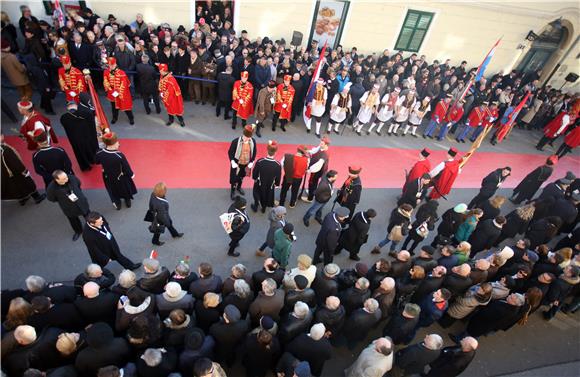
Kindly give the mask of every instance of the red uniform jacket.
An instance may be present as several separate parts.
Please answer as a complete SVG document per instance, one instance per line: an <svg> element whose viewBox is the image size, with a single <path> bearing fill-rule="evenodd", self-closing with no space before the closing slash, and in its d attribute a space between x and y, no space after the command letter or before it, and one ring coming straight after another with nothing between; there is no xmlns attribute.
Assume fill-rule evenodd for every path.
<svg viewBox="0 0 580 377"><path fill-rule="evenodd" d="M292 85L285 87L283 83L278 85L276 92L276 99L274 107L275 111L280 113L279 119L289 120L291 116L292 110L292 104L295 93L295 90Z"/></svg>
<svg viewBox="0 0 580 377"><path fill-rule="evenodd" d="M437 104L432 114L431 119L437 122L437 124L440 124L443 119L444 119L446 114L449 107L449 104L445 103L444 100L440 100Z"/></svg>
<svg viewBox="0 0 580 377"><path fill-rule="evenodd" d="M481 125L484 117L485 115L485 109L483 108L477 107L472 110L468 116L468 118L466 124L467 124L471 127L476 127Z"/></svg>
<svg viewBox="0 0 580 377"><path fill-rule="evenodd" d="M484 127L492 125L497 119L499 115L499 112L497 108L496 109L486 108L485 111L485 115L482 124Z"/></svg>
<svg viewBox="0 0 580 377"><path fill-rule="evenodd" d="M30 150L37 150L37 143L33 139L33 134L36 129L43 128L45 132L49 135L49 141L52 143L58 143L58 139L56 134L51 126L50 120L43 115L35 111L34 110L29 117L24 119L20 129L20 134L26 138L27 144L27 148Z"/></svg>
<svg viewBox="0 0 580 377"><path fill-rule="evenodd" d="M406 183L413 181L421 177L423 174L428 173L431 171L431 165L429 160L426 159L421 161L416 162L408 174L406 181Z"/></svg>
<svg viewBox="0 0 580 377"><path fill-rule="evenodd" d="M79 104L79 94L86 91L86 85L84 77L81 71L77 68L71 66L70 70L67 73L63 67L58 69L58 74L59 84L66 97L66 101L74 101Z"/></svg>
<svg viewBox="0 0 580 377"><path fill-rule="evenodd" d="M580 144L580 127L576 127L567 135L566 136L564 140L565 144L572 148L577 148Z"/></svg>
<svg viewBox="0 0 580 377"><path fill-rule="evenodd" d="M563 119L567 113L562 111L550 122L545 126L544 131L545 136L550 138L554 138L564 133L569 126L573 123L572 117L570 116L570 120L564 127L556 136L556 134L562 125Z"/></svg>
<svg viewBox="0 0 580 377"><path fill-rule="evenodd" d="M130 82L127 76L123 70L117 68L113 74L108 68L104 72L104 88L106 91L108 100L115 103L116 108L122 111L127 111L132 109L132 99L129 87L130 87ZM115 93L119 94L115 97L113 94Z"/></svg>
<svg viewBox="0 0 580 377"><path fill-rule="evenodd" d="M438 176L436 177L434 185L435 186L429 195L431 199L437 199L443 196L448 194L451 190L452 186L458 175L459 171L459 165L462 160L455 160L451 161L446 161L445 166Z"/></svg>
<svg viewBox="0 0 580 377"><path fill-rule="evenodd" d="M452 108L446 116L445 118L445 122L449 122L456 123L461 119L464 113L464 110L463 105L459 104L458 105Z"/></svg>
<svg viewBox="0 0 580 377"><path fill-rule="evenodd" d="M166 108L168 115L183 115L184 110L183 101L183 97L179 86L176 80L170 72L165 76L160 77L158 88L159 90L160 96Z"/></svg>
<svg viewBox="0 0 580 377"><path fill-rule="evenodd" d="M236 112L238 117L242 119L247 120L254 112L253 99L253 95L254 89L251 83L248 81L243 84L241 80L237 80L234 84L232 95L232 107Z"/></svg>

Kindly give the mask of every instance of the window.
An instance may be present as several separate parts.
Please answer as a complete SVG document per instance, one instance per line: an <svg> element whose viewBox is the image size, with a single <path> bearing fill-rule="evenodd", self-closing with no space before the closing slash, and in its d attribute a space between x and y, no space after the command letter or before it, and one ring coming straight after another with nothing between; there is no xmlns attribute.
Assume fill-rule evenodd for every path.
<svg viewBox="0 0 580 377"><path fill-rule="evenodd" d="M428 30L434 15L434 13L413 10L409 10L406 16L401 30L395 46L395 50L400 50L412 52L418 52Z"/></svg>

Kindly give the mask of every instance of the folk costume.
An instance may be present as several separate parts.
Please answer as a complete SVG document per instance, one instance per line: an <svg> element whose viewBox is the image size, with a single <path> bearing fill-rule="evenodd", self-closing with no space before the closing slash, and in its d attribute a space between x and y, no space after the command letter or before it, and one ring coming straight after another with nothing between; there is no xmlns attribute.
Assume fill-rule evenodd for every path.
<svg viewBox="0 0 580 377"><path fill-rule="evenodd" d="M328 146L330 143L330 139L326 136L322 138L320 145L314 148L309 151L310 157L308 172L310 173L308 181L308 195L305 201L308 202L312 202L315 194L316 189L320 180L326 173L328 169L329 157Z"/></svg>
<svg viewBox="0 0 580 377"><path fill-rule="evenodd" d="M470 112L463 128L456 138L456 141L459 142L464 143L467 135L472 128L476 129L481 126L486 112L487 102L483 102L480 106L476 107Z"/></svg>
<svg viewBox="0 0 580 377"><path fill-rule="evenodd" d="M279 119L280 121L281 128L284 132L286 131L285 126L291 118L292 110L292 105L295 94L295 88L290 84L292 77L289 75L285 75L283 82L277 86L275 103L274 106L274 112L272 126L272 131L275 131Z"/></svg>
<svg viewBox="0 0 580 377"><path fill-rule="evenodd" d="M537 191L541 186L551 175L553 171L553 167L558 161L558 156L552 156L547 159L545 164L537 168L531 172L513 189L513 193L510 199L514 204L518 204L525 200L531 200Z"/></svg>
<svg viewBox="0 0 580 377"><path fill-rule="evenodd" d="M387 123L391 123L394 115L395 106L399 97L400 92L400 88L395 87L392 92L384 95L381 101L381 106L377 114L376 119L369 128L368 133L372 132L376 125L377 120L378 122L378 126L376 131L379 136L383 126Z"/></svg>
<svg viewBox="0 0 580 377"><path fill-rule="evenodd" d="M421 101L417 101L411 111L409 116L409 120L404 129L403 136L406 136L410 128L412 136L417 137L416 132L417 128L420 126L425 115L429 112L431 108L430 103L430 97L426 97Z"/></svg>
<svg viewBox="0 0 580 377"><path fill-rule="evenodd" d="M434 111L432 112L430 121L424 132L423 137L427 137L432 138L435 131L438 126L445 127L444 121L448 111L450 102L452 98L452 94L448 93L445 99L441 99L437 104Z"/></svg>
<svg viewBox="0 0 580 377"><path fill-rule="evenodd" d="M470 142L474 142L479 136L484 129L492 127L495 122L499 116L498 106L498 102L492 102L490 107L485 106L485 114L480 127L477 127L470 138Z"/></svg>
<svg viewBox="0 0 580 377"><path fill-rule="evenodd" d="M245 127L248 118L254 113L253 98L254 89L252 84L248 80L249 75L248 71L243 71L241 74L241 79L235 82L232 93L232 108L234 111L232 119L232 129L235 129L237 124L237 119L239 116L242 120L242 126Z"/></svg>
<svg viewBox="0 0 580 377"><path fill-rule="evenodd" d="M562 144L556 153L556 155L560 158L564 157L566 154L571 152L572 150L580 145L580 127L576 127L570 132L566 135Z"/></svg>
<svg viewBox="0 0 580 377"><path fill-rule="evenodd" d="M446 115L444 119L444 123L441 125L439 133L437 140L439 141L443 140L446 136L448 131L457 125L458 125L464 114L464 104L466 100L462 99L456 103Z"/></svg>
<svg viewBox="0 0 580 377"><path fill-rule="evenodd" d="M79 104L79 94L87 90L84 76L80 69L72 66L70 56L64 55L59 58L63 66L58 69L58 79L61 90L65 93L66 99L67 102L74 101Z"/></svg>
<svg viewBox="0 0 580 377"><path fill-rule="evenodd" d="M114 124L117 122L119 114L119 110L126 112L130 124L134 125L134 118L132 110L132 99L130 89L130 80L124 71L118 68L116 58L110 56L107 60L109 69L108 67L104 72L103 79L104 88L107 94L107 99L111 102L112 114L112 118L111 123Z"/></svg>
<svg viewBox="0 0 580 377"><path fill-rule="evenodd" d="M544 136L541 138L536 146L536 149L542 151L544 146L548 143L551 142L561 135L564 134L570 125L574 124L575 117L569 114L567 110L563 110L551 121L545 126L544 131Z"/></svg>
<svg viewBox="0 0 580 377"><path fill-rule="evenodd" d="M353 127L359 135L361 135L361 131L364 125L371 120L372 117L376 112L380 104L380 94L378 93L379 85L375 84L371 90L364 93L360 100L361 106L354 124Z"/></svg>
<svg viewBox="0 0 580 377"><path fill-rule="evenodd" d="M409 183L414 181L420 178L425 174L430 173L431 169L431 164L428 158L432 152L429 149L425 148L420 152L420 159L413 166L406 176L405 183L403 187L403 191L405 191L405 186Z"/></svg>
<svg viewBox="0 0 580 377"><path fill-rule="evenodd" d="M454 159L458 152L453 146L448 152L449 160L442 162L438 165L429 173L432 178L432 184L433 188L429 195L430 200L438 199L445 196L450 192L453 184L459 173L459 167L461 160L456 160Z"/></svg>
<svg viewBox="0 0 580 377"><path fill-rule="evenodd" d="M248 171L252 169L256 155L256 143L253 137L253 127L249 125L244 126L243 135L232 140L228 152L228 157L230 161L230 176L229 180L231 188L230 193L231 200L234 200L234 194L236 190L242 195L245 194L242 188L242 182Z"/></svg>
<svg viewBox="0 0 580 377"><path fill-rule="evenodd" d="M63 127L68 138L78 163L82 171L86 171L91 170L92 166L95 162L95 155L97 147L95 124L90 120L83 118L78 112L78 108L75 102L70 102L67 108L67 112L60 117L60 122Z"/></svg>
<svg viewBox="0 0 580 377"><path fill-rule="evenodd" d="M282 161L282 165L284 172L284 177L280 193L279 205L284 206L288 189L291 187L290 209L295 207L301 184L309 165L309 156L308 147L304 145L297 147L297 153L293 155L291 154L286 154Z"/></svg>
<svg viewBox="0 0 580 377"><path fill-rule="evenodd" d="M33 165L36 173L42 177L46 187L53 179L52 173L56 170L61 170L68 174L73 174L71 161L65 150L59 147L54 147L48 144L46 133L43 130L39 129L34 132L34 137L40 147L32 156Z"/></svg>
<svg viewBox="0 0 580 377"><path fill-rule="evenodd" d="M165 125L169 126L174 123L174 119L176 116L181 127L185 127L183 116L184 111L183 98L181 90L177 81L170 71L169 73L167 64L163 63L159 65L160 77L158 87L160 96L168 114L168 120Z"/></svg>
<svg viewBox="0 0 580 377"><path fill-rule="evenodd" d="M352 104L352 100L349 91L351 84L347 83L343 91L335 95L331 103L330 116L329 122L328 124L327 133L330 133L334 125L334 132L338 134L339 132L339 127L344 123L348 116L351 112Z"/></svg>
<svg viewBox="0 0 580 377"><path fill-rule="evenodd" d="M137 192L135 184L133 180L134 174L124 154L118 151L119 144L116 133L111 132L103 135L103 141L106 147L98 151L96 155L96 163L102 165L102 174L104 183L113 205L117 210L121 210L121 199L124 199L127 208L131 208L131 201Z"/></svg>
<svg viewBox="0 0 580 377"><path fill-rule="evenodd" d="M20 134L24 137L27 142L27 149L33 151L37 149L37 144L33 136L35 129L41 129L47 133L49 143L58 143L58 139L51 125L51 121L33 108L32 102L28 101L20 101L17 106L21 109L26 110L26 113L23 118L21 123Z"/></svg>
<svg viewBox="0 0 580 377"><path fill-rule="evenodd" d="M320 137L320 129L323 116L326 110L326 104L328 96L328 92L325 86L324 87L325 81L323 78L319 78L317 83L315 89L314 95L312 100L311 113L312 118L314 118L316 125L315 133L317 137ZM307 134L311 131L309 123L307 123Z"/></svg>
<svg viewBox="0 0 580 377"><path fill-rule="evenodd" d="M265 213L267 207L274 207L275 193L275 188L280 185L281 175L281 164L275 160L275 155L278 148L277 142L273 140L270 140L267 147L268 151L268 155L258 160L254 166L252 173L252 177L254 180L253 193L254 203L250 206L255 213L258 209L258 205L260 205L262 213Z"/></svg>
<svg viewBox="0 0 580 377"><path fill-rule="evenodd" d="M32 196L37 204L44 200L45 196L38 193L35 183L16 150L7 144L3 142L0 144L1 158L1 200L18 200L21 205L24 205Z"/></svg>

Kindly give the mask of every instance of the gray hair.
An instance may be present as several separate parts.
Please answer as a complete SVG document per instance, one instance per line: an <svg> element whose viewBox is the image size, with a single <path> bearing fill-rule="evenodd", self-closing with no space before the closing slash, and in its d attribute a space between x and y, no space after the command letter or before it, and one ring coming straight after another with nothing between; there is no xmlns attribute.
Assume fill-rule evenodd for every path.
<svg viewBox="0 0 580 377"><path fill-rule="evenodd" d="M92 263L87 266L85 271L88 276L91 277L98 277L94 275L101 274L103 273L102 269L98 264Z"/></svg>
<svg viewBox="0 0 580 377"><path fill-rule="evenodd" d="M303 319L307 316L309 312L309 308L307 304L301 301L299 301L295 303L293 313L296 318Z"/></svg>
<svg viewBox="0 0 580 377"><path fill-rule="evenodd" d="M42 291L45 287L46 283L45 279L40 276L35 275L31 275L26 278L25 282L27 290L28 290L33 293L38 293Z"/></svg>
<svg viewBox="0 0 580 377"><path fill-rule="evenodd" d="M372 298L368 298L364 303L364 308L370 313L374 313L379 307L378 301Z"/></svg>
<svg viewBox="0 0 580 377"><path fill-rule="evenodd" d="M242 264L241 263L234 265L231 269L231 274L237 278L240 278L244 276L246 274L247 270L245 266Z"/></svg>
<svg viewBox="0 0 580 377"><path fill-rule="evenodd" d="M425 338L425 346L430 349L433 350L438 350L442 348L443 344L443 340L440 335L436 334L428 334Z"/></svg>
<svg viewBox="0 0 580 377"><path fill-rule="evenodd" d="M252 292L251 293L251 289L249 285L245 280L241 279L236 279L234 282L234 290L237 295L241 298L246 298L250 296Z"/></svg>
<svg viewBox="0 0 580 377"><path fill-rule="evenodd" d="M118 279L119 283L120 286L127 289L132 287L136 285L136 276L134 272L130 270L123 270L119 275Z"/></svg>
<svg viewBox="0 0 580 377"><path fill-rule="evenodd" d="M370 284L367 278L362 277L358 279L356 283L360 289L361 289L365 290L369 288Z"/></svg>
<svg viewBox="0 0 580 377"><path fill-rule="evenodd" d="M273 279L269 278L266 278L262 283L262 291L268 296L270 296L274 294L277 288L277 284L276 283Z"/></svg>
<svg viewBox="0 0 580 377"><path fill-rule="evenodd" d="M107 32L112 32L110 33L114 32L114 30L112 26L108 25L109 26L105 26L104 31Z"/></svg>
<svg viewBox="0 0 580 377"><path fill-rule="evenodd" d="M159 365L161 363L162 359L162 353L160 349L149 348L142 354L141 359L150 367L155 367Z"/></svg>

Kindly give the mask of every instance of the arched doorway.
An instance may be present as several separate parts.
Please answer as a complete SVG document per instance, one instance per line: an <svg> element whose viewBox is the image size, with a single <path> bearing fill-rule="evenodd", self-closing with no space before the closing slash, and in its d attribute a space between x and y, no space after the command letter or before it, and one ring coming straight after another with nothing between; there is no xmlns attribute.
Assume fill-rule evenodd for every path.
<svg viewBox="0 0 580 377"><path fill-rule="evenodd" d="M559 19L548 24L543 31L534 41L530 49L523 58L517 68L517 71L525 73L540 70L548 63L556 51L557 52L561 47L563 42L567 40L568 36L568 32L567 28L563 26L561 20Z"/></svg>

